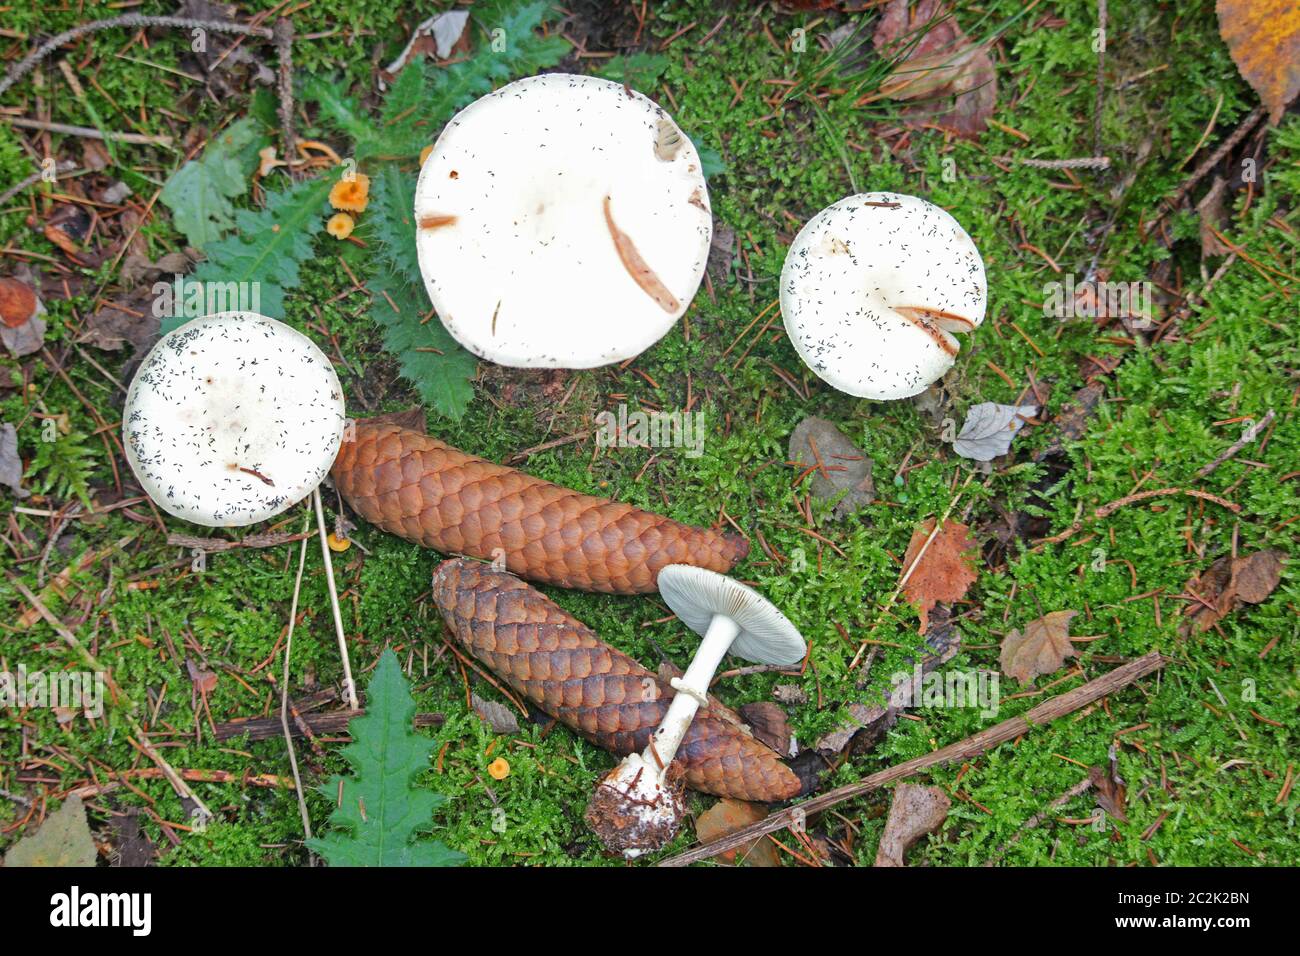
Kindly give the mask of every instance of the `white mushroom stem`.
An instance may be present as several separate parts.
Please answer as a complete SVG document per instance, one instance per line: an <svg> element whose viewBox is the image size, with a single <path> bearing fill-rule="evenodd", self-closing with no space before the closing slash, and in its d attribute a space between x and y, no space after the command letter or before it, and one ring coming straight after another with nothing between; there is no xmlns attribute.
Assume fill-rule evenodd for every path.
<svg viewBox="0 0 1300 956"><path fill-rule="evenodd" d="M677 692L670 704L667 712L643 753L642 758L647 765L659 768L660 779L675 756L698 709L707 705L708 689L720 663L741 629L733 619L721 614L715 614L697 652L682 677L672 679L671 684Z"/></svg>
<svg viewBox="0 0 1300 956"><path fill-rule="evenodd" d="M360 707L355 688L340 610L327 535L321 496L318 485L312 493L323 560L327 581L333 619L344 672L344 687L350 709L356 710Z"/></svg>

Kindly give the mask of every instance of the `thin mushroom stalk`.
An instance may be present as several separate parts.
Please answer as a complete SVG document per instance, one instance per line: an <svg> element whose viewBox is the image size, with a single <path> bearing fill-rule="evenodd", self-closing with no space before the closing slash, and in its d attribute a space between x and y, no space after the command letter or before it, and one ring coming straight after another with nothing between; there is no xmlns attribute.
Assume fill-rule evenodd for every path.
<svg viewBox="0 0 1300 956"><path fill-rule="evenodd" d="M585 813L588 824L607 847L631 859L666 845L676 833L686 813L681 772L674 762L700 708L708 705L707 690L723 658L729 651L752 661L783 665L798 663L807 647L796 629L772 604L752 589L718 573L677 564L663 569L658 577L661 595L679 618L704 639L683 676L670 682L676 693L658 727L641 753L628 755L598 786Z"/></svg>
<svg viewBox="0 0 1300 956"><path fill-rule="evenodd" d="M382 529L441 552L503 562L506 569L524 578L563 587L608 593L629 594L654 592L659 569L675 562L728 571L748 553L748 541L739 535L690 526L632 506L583 494L462 452L390 418L357 422L354 439L343 443L333 469L333 479L345 502L368 521Z"/></svg>

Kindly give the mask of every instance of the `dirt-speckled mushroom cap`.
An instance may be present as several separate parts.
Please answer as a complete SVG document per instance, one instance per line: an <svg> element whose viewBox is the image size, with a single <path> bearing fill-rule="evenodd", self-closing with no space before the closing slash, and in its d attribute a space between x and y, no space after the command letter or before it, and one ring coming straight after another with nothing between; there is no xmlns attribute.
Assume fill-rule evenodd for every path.
<svg viewBox="0 0 1300 956"><path fill-rule="evenodd" d="M206 526L244 526L272 517L305 498L324 478L337 455L345 424L343 392L331 363L310 339L285 324L251 312L225 312L193 320L164 336L144 359L129 388L123 414L126 457L143 489L160 507L177 517Z"/></svg>
<svg viewBox="0 0 1300 956"><path fill-rule="evenodd" d="M797 629L775 606L755 590L723 574L689 565L675 564L666 566L659 572L657 583L661 595L675 615L699 635L705 636L715 615L723 615L734 621L740 629L730 647L730 654L758 663L786 666L800 663L805 655L806 643Z"/></svg>
<svg viewBox="0 0 1300 956"><path fill-rule="evenodd" d="M523 78L473 102L447 124L422 168L415 196L419 264L432 302L444 326L465 347L483 359L514 367L590 368L635 357L662 337L685 311L703 278L713 223L698 151L660 106L620 84L590 76L551 74Z"/></svg>
<svg viewBox="0 0 1300 956"><path fill-rule="evenodd" d="M800 230L785 259L781 276L780 304L788 336L805 363L828 384L851 395L875 399L902 399L919 393L951 369L960 347L952 332L972 332L984 319L987 299L984 263L969 235L946 211L919 197L878 191L846 197L818 213Z"/></svg>

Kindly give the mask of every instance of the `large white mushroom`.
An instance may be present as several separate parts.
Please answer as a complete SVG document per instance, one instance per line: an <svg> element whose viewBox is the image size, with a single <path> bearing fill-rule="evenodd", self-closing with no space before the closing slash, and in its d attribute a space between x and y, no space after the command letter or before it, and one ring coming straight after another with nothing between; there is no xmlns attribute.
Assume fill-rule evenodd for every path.
<svg viewBox="0 0 1300 956"><path fill-rule="evenodd" d="M273 517L312 494L336 633L343 665L346 697L354 710L358 706L339 608L318 487L336 458L346 425L343 393L331 362L310 339L289 326L256 313L234 311L197 318L164 335L143 360L129 388L123 412L125 455L142 488L159 507L176 517L205 526L242 527Z"/></svg>
<svg viewBox="0 0 1300 956"><path fill-rule="evenodd" d="M968 234L946 211L919 197L876 191L847 197L819 212L800 231L786 256L781 275L780 303L788 336L806 365L830 385L848 394L875 399L900 399L920 393L952 368L960 346L953 333L971 332L983 322L986 309L986 281L983 260Z"/></svg>
<svg viewBox="0 0 1300 956"><path fill-rule="evenodd" d="M720 573L688 565L673 564L660 570L657 581L661 596L678 618L703 638L699 648L683 675L670 683L677 692L643 752L630 754L599 784L586 815L607 847L631 858L664 846L675 834L685 813L684 789L679 768L672 763L700 706L707 706L708 689L722 659L728 653L752 662L782 666L796 665L804 658L807 644L797 629L777 608L755 590Z"/></svg>
<svg viewBox="0 0 1300 956"><path fill-rule="evenodd" d="M447 124L421 170L415 200L419 264L432 302L444 326L463 346L483 359L514 367L587 368L619 362L641 353L665 334L687 308L704 274L713 225L706 185L696 148L658 104L623 85L591 76L548 74L518 80L472 103Z"/></svg>

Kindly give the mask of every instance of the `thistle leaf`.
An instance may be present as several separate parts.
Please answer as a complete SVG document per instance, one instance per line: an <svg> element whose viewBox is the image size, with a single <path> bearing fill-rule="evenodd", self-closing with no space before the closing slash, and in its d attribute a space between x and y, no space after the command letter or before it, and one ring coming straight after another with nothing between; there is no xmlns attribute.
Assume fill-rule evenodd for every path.
<svg viewBox="0 0 1300 956"><path fill-rule="evenodd" d="M309 840L307 845L334 866L454 866L465 860L463 855L434 840L411 841L417 831L429 827L433 811L447 798L412 786L415 777L427 769L433 741L411 730L416 706L394 652L385 650L367 687L365 715L349 721L352 742L340 752L353 770L354 776L336 775L319 789L336 805L328 820L335 829L320 838Z"/></svg>
<svg viewBox="0 0 1300 956"><path fill-rule="evenodd" d="M299 266L312 255L313 238L324 228L327 197L336 177L328 175L316 179L304 181L279 192L268 193L266 207L260 210L239 210L234 217L238 233L211 243L203 249L208 259L194 273L195 280L203 284L204 312L221 311L210 305L218 292L227 299L245 290L258 295L256 310L271 317L282 317L284 313L284 290L296 287L300 280Z"/></svg>
<svg viewBox="0 0 1300 956"><path fill-rule="evenodd" d="M395 164L384 164L371 179L371 203L367 220L378 242L380 263L402 280L418 287L424 286L418 260L414 214L416 177L399 169Z"/></svg>
<svg viewBox="0 0 1300 956"><path fill-rule="evenodd" d="M372 296L371 315L384 331L383 347L398 357L402 375L414 384L423 401L444 416L456 421L460 420L473 397L472 379L476 373L477 359L456 342L436 318L421 322L431 308L422 286L405 282L382 266L378 273L367 282Z"/></svg>

